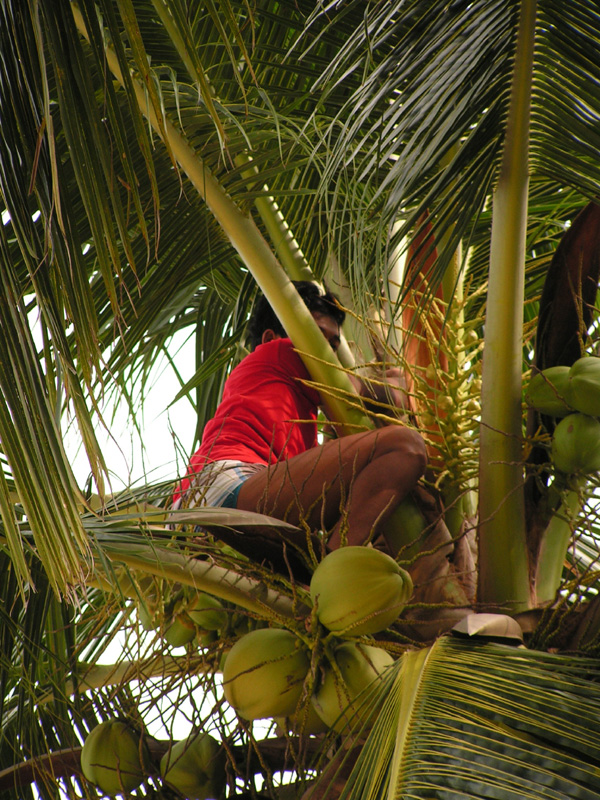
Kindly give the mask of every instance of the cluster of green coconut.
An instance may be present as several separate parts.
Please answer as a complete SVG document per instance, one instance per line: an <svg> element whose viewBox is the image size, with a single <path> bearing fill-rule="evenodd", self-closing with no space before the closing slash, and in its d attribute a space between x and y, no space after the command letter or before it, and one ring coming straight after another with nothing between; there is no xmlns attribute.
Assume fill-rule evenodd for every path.
<svg viewBox="0 0 600 800"><path fill-rule="evenodd" d="M312 577L310 591L313 607L312 624L301 629L267 628L251 631L237 640L225 658L223 669L223 683L225 698L241 717L248 720L271 718L278 720L290 730L311 734L325 732L332 728L340 732L347 723L369 724L372 711L364 698L376 691L383 672L393 661L391 654L366 637L386 629L397 619L413 591L411 576L386 554L371 548L350 546L333 551L320 562Z"/></svg>
<svg viewBox="0 0 600 800"><path fill-rule="evenodd" d="M119 720L108 720L96 726L86 738L81 755L81 767L84 777L109 797L130 793L153 773L151 758L144 737L129 724ZM164 782L189 800L219 800L224 794L226 782L225 775L225 753L221 744L206 732L193 733L186 739L178 742L163 755L160 761L160 774Z"/></svg>
<svg viewBox="0 0 600 800"><path fill-rule="evenodd" d="M560 472L582 476L589 475L600 470L600 357L587 356L579 359L571 366L554 366L535 374L532 378L526 393L526 401L533 408L544 415L561 418L553 433L551 452L553 464Z"/></svg>
<svg viewBox="0 0 600 800"><path fill-rule="evenodd" d="M239 613L233 608L207 593L183 587L175 591L167 585L168 596L165 600L156 593L148 592L138 606L138 615L141 625L147 630L159 630L166 643L173 647L180 647L188 645L196 641L200 647L208 647L222 637L237 636L246 633L252 621L245 615Z"/></svg>

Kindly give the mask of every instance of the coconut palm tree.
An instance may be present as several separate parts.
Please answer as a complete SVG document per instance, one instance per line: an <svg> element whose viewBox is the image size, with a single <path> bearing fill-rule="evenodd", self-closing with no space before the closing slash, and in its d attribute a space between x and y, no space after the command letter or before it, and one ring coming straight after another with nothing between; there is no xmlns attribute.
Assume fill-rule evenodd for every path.
<svg viewBox="0 0 600 800"><path fill-rule="evenodd" d="M171 753L177 718L221 742L229 795L383 797L597 797L599 792L596 478L557 471L548 453L556 419L524 405L522 384L532 371L570 365L595 349L598 210L598 7L590 0L480 0L476 2L238 2L3 0L0 30L0 188L2 197L0 382L2 617L0 787L13 797L98 796L81 774L81 744L102 720L125 719L148 753L138 797L178 796L159 774L159 761ZM195 332L198 372L178 392L196 404L199 432L215 408L224 378L237 358L257 285L265 292L327 399L328 413L349 429L399 420L390 406L368 414L354 396L346 372L401 364L411 396L411 418L429 442L431 510L408 503L395 516L399 563L411 573L416 592L397 622L361 640L396 657L365 699L379 710L311 736L308 704L300 701L295 721L251 726L225 702L220 677L224 654L250 629L285 628L313 654L305 692L318 691L334 645L315 620L307 588L221 541L228 530L267 545L293 535L287 523L224 509L192 509L165 519L172 485L141 485L115 496L106 491L106 466L94 432L105 396L123 397L134 415L152 366L181 330ZM289 281L303 276L337 286L352 319L340 362L332 355ZM61 442L66 419L75 419L90 465L90 483L78 486ZM188 622L206 596L218 599L217 621ZM115 640L123 652L110 667L97 663Z"/></svg>

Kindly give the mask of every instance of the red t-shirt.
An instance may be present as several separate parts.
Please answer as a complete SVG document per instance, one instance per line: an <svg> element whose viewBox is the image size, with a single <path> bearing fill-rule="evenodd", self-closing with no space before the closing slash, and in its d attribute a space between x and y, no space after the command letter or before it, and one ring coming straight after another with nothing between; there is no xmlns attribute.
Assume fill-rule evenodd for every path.
<svg viewBox="0 0 600 800"><path fill-rule="evenodd" d="M198 473L207 461L232 460L269 465L301 453L317 444L317 410L321 400L318 391L301 383L311 377L288 337L261 344L235 367L226 381L222 399L213 418L205 425L201 445L192 458L188 470L188 474ZM174 499L189 486L189 479L183 479Z"/></svg>

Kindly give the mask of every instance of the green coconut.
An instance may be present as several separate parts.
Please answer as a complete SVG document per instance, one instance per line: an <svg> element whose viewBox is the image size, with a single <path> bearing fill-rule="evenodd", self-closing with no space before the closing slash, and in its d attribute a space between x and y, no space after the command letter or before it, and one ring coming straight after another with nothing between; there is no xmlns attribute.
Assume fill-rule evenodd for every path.
<svg viewBox="0 0 600 800"><path fill-rule="evenodd" d="M342 680L331 665L325 668L321 684L311 698L311 702L320 718L331 728L341 732L348 723L364 725L370 723L373 712L373 695L370 691L377 685L373 683L379 679L381 674L393 661L391 655L385 650L356 642L348 641L337 647L334 652L334 660Z"/></svg>
<svg viewBox="0 0 600 800"><path fill-rule="evenodd" d="M569 402L571 389L570 380L570 369L566 366L553 366L533 375L525 394L525 399L529 406L541 413L549 416L562 417L570 413L572 409Z"/></svg>
<svg viewBox="0 0 600 800"><path fill-rule="evenodd" d="M253 621L247 613L235 612L231 616L229 629L233 637L238 638L253 630Z"/></svg>
<svg viewBox="0 0 600 800"><path fill-rule="evenodd" d="M186 612L196 625L205 630L210 630L217 631L226 627L228 623L228 613L219 600L204 592L199 592L191 601L186 608Z"/></svg>
<svg viewBox="0 0 600 800"><path fill-rule="evenodd" d="M600 421L584 414L572 414L564 418L556 427L552 441L551 451L553 464L559 471L570 474L587 475L600 470Z"/></svg>
<svg viewBox="0 0 600 800"><path fill-rule="evenodd" d="M410 575L389 556L378 550L369 547L347 546L329 553L318 565L311 579L310 592L313 603L316 607L318 620L329 630L344 635L356 636L375 633L384 630L396 620L412 594L413 587Z"/></svg>
<svg viewBox="0 0 600 800"><path fill-rule="evenodd" d="M295 710L303 690L303 684L310 666L308 653L298 638L290 631L274 628L266 628L249 632L236 641L227 655L223 667L223 685L225 697L241 717L250 720L263 718L291 716Z"/></svg>
<svg viewBox="0 0 600 800"><path fill-rule="evenodd" d="M328 732L329 726L322 719L317 712L312 702L308 702L298 709L289 717L276 719L281 729L299 735L317 735Z"/></svg>
<svg viewBox="0 0 600 800"><path fill-rule="evenodd" d="M197 633L197 637L198 643L201 648L207 648L214 644L218 639L218 633L215 631L209 631L199 630Z"/></svg>
<svg viewBox="0 0 600 800"><path fill-rule="evenodd" d="M164 637L168 644L174 647L184 646L189 643L195 638L197 630L195 625L186 612L180 612L174 616L164 632Z"/></svg>
<svg viewBox="0 0 600 800"><path fill-rule="evenodd" d="M592 416L600 416L600 357L586 356L579 359L571 366L569 376L569 404L578 412Z"/></svg>
<svg viewBox="0 0 600 800"><path fill-rule="evenodd" d="M155 629L158 627L158 623L155 611L149 606L141 602L137 607L138 618L141 625L147 632Z"/></svg>
<svg viewBox="0 0 600 800"><path fill-rule="evenodd" d="M140 785L149 773L150 757L143 738L123 721L105 721L94 728L86 739L81 752L80 760L82 772L86 779L96 786L105 794L111 796L131 792Z"/></svg>
<svg viewBox="0 0 600 800"><path fill-rule="evenodd" d="M187 739L178 742L168 751L163 756L160 763L160 772L164 780L189 800L217 800L223 796L226 784L225 764L226 760L225 751L217 740L204 732L190 735Z"/></svg>
<svg viewBox="0 0 600 800"><path fill-rule="evenodd" d="M422 512L412 498L406 497L396 508L388 520L384 523L382 531L384 533L386 542L393 552L400 556L402 560L407 560L418 554L423 541L423 535L427 527L427 522Z"/></svg>

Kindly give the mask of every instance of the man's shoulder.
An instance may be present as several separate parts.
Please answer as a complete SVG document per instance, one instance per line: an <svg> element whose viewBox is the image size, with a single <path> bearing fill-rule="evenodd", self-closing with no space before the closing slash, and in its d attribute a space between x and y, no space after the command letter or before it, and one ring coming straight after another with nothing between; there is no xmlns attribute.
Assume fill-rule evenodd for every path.
<svg viewBox="0 0 600 800"><path fill-rule="evenodd" d="M275 361L288 358L292 355L296 356L295 350L293 344L289 338L279 338L264 343L257 346L255 350L246 357L254 361Z"/></svg>
<svg viewBox="0 0 600 800"><path fill-rule="evenodd" d="M279 338L259 345L239 364L244 366L244 372L248 369L259 369L270 366L277 371L281 371L293 377L306 378L308 373L292 342L289 338Z"/></svg>

